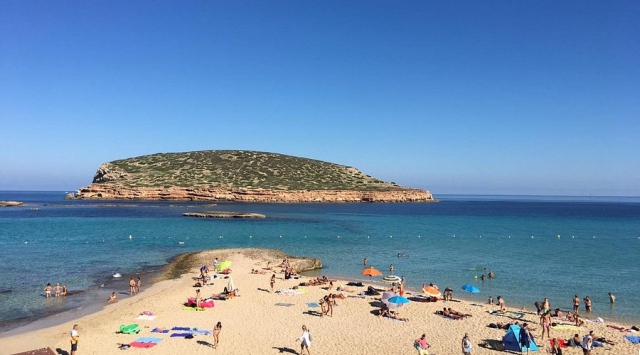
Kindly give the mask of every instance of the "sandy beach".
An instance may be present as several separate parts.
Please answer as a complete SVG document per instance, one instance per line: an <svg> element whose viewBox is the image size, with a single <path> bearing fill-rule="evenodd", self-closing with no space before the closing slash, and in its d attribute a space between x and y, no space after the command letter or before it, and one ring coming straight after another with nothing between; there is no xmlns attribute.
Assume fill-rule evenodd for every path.
<svg viewBox="0 0 640 355"><path fill-rule="evenodd" d="M164 354L292 354L300 352L300 343L295 341L302 335L302 325L307 325L312 335L311 354L410 354L417 353L413 346L414 340L424 333L431 345L430 354L461 354L461 340L465 332L469 333L473 346L473 354L497 354L502 352L496 348L507 331L488 327L490 323L518 321L527 322L534 327L533 335L539 340L542 329L535 313L497 315L489 314L498 307L464 301L426 303L413 301L399 309L400 316L409 320L405 322L377 317L379 296L355 297L366 288L346 286L347 282L338 280L334 285L346 285L345 299L338 300L331 316L319 317L320 308L310 307L308 303L317 302L328 293L322 286L307 286L301 294L270 293L269 280L273 272L264 269L269 261L274 266L282 261L283 254L273 250L247 249L227 249L200 252L178 262L169 272L183 274L179 278L160 281L134 296L120 294L123 290L115 290L119 300L98 312L66 323L35 331L26 332L16 329L0 337L0 354L12 354L45 347L49 347L58 353L65 354L70 350L69 332L74 324L78 324L80 337L77 354L121 354L120 345L131 343L141 337L161 338L157 345L148 349L128 348L127 353ZM221 261L232 260L231 275L240 296L225 300L215 300L215 307L201 312L184 309L187 298L196 296L195 279L199 274L199 266L205 264L210 266L215 256ZM636 335L615 330L607 326L630 328L631 324L617 324L606 322L602 324L587 323L581 330L551 330L552 337L567 339L577 333L582 337L593 329L596 338L603 337L616 344L596 348L592 354L637 354L640 347L624 339L622 335ZM186 327L212 331L217 322L221 322L220 344L214 349L212 335L196 335L191 339L170 336L178 331L163 333L151 333L154 328L169 329L176 327ZM228 283L223 274L200 289L204 298L221 293ZM309 278L285 280L280 268L276 268L275 290L290 289ZM434 314L445 306L473 316L458 320L453 320ZM141 331L137 334L116 334L122 324L138 324ZM138 315L146 311L153 313L154 320L137 320ZM565 348L563 354L582 354L581 348ZM549 342L537 340L542 353L547 353ZM262 274L251 274L252 269L261 270ZM507 309L512 312L522 312L518 309Z"/></svg>

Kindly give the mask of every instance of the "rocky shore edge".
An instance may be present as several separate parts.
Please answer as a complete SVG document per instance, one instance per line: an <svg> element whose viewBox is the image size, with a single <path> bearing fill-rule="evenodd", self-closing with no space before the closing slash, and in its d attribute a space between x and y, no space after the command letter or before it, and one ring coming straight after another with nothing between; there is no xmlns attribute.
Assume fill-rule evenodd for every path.
<svg viewBox="0 0 640 355"><path fill-rule="evenodd" d="M127 187L105 184L92 184L86 187L80 188L76 193L72 193L66 196L67 199L94 200L139 200L162 201L215 201L248 202L297 203L308 203L312 202L325 203L402 203L411 202L422 203L437 202L428 190L404 189L385 191L319 190L277 190L234 188L203 188L171 187L167 188Z"/></svg>

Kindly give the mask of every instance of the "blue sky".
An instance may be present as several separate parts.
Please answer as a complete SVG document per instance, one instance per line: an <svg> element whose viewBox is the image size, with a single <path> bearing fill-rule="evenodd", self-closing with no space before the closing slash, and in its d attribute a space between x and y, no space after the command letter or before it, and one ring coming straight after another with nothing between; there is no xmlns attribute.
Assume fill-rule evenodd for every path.
<svg viewBox="0 0 640 355"><path fill-rule="evenodd" d="M434 193L594 195L640 195L640 2L634 1L448 1L439 3L428 1L45 1L3 1L0 26L0 190L73 190L90 183L94 172L102 162L152 153L216 149L240 149L277 152L351 165L373 176L410 186L429 189Z"/></svg>

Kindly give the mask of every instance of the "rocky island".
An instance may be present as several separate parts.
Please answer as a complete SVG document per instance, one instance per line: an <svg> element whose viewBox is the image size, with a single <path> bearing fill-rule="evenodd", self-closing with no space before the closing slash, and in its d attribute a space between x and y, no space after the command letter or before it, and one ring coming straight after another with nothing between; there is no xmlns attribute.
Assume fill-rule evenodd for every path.
<svg viewBox="0 0 640 355"><path fill-rule="evenodd" d="M208 218L266 218L266 216L262 214L254 213L229 212L224 211L216 212L204 211L206 212L193 212L183 213L183 216L191 217Z"/></svg>
<svg viewBox="0 0 640 355"><path fill-rule="evenodd" d="M216 150L179 153L163 153L113 161L101 165L94 176L92 184L68 195L66 198L94 200L155 200L180 201L288 202L436 202L429 191L404 187L392 182L385 182L363 173L352 167L310 159L272 153L236 150Z"/></svg>

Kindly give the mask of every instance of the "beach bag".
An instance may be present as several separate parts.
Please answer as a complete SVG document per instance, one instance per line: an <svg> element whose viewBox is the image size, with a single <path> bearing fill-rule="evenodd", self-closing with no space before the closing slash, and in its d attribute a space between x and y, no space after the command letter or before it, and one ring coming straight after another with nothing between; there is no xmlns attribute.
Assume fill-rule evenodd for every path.
<svg viewBox="0 0 640 355"><path fill-rule="evenodd" d="M309 339L310 343L312 341L312 337L310 333L310 331L308 331Z"/></svg>

